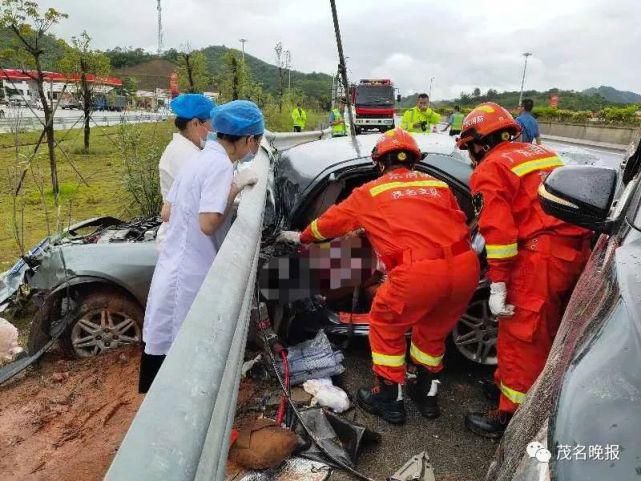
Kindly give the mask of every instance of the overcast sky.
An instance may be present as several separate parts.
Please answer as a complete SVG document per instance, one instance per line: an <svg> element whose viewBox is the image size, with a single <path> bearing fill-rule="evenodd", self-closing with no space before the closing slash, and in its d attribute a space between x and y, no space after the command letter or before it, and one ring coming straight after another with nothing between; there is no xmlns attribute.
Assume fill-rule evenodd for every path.
<svg viewBox="0 0 641 481"><path fill-rule="evenodd" d="M482 89L519 90L525 50L533 53L529 60L525 88L544 89L555 87L580 90L591 86L610 85L622 90L641 92L641 10L638 0L541 0L533 2L498 0L336 0L350 78L392 77L404 95L428 89L429 77L434 77L433 99L451 98L477 87ZM293 68L305 72L318 71L332 73L336 70L337 54L329 0L162 0L163 14L164 48L179 48L188 41L194 48L217 45L240 48L239 38L247 38L246 52L270 63L275 63L274 46L279 40L291 51ZM157 50L157 0L40 0L42 6L53 6L69 14L69 18L55 28L55 33L67 39L86 28L98 49L128 46Z"/></svg>

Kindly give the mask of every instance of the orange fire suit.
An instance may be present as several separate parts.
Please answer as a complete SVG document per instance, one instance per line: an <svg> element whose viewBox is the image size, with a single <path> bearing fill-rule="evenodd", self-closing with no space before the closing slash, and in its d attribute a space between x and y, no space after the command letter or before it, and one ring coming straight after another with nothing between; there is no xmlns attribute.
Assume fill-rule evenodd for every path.
<svg viewBox="0 0 641 481"><path fill-rule="evenodd" d="M489 269L489 277L492 282L505 282L507 287L507 304L515 305L515 313L512 317L500 317L497 343L498 363L495 379L501 393L499 409L506 412L514 412L543 368L559 325L567 301L589 255L590 231L571 225L546 214L539 203L537 191L543 179L554 169L564 164L555 152L545 147L524 143L504 142L492 149L472 173L471 187L481 233L485 238Z"/></svg>
<svg viewBox="0 0 641 481"><path fill-rule="evenodd" d="M446 338L466 308L479 280L479 263L477 255L470 247L470 233L465 223L465 217L447 184L428 175L403 168L399 168L354 190L348 198L330 208L320 217L312 222L301 235L301 243L320 242L362 228L387 270L387 278L376 292L369 315L370 337L374 373L401 385L405 379L406 333L411 330L410 356L414 363L421 365L433 372L441 371Z"/></svg>

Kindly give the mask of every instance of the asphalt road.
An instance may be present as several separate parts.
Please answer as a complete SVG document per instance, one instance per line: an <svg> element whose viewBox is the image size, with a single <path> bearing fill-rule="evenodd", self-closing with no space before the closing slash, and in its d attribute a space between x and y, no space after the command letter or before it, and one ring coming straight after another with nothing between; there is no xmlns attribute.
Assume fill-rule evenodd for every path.
<svg viewBox="0 0 641 481"><path fill-rule="evenodd" d="M481 393L480 379L491 375L492 369L479 366L462 359L455 353L446 357L446 368L442 376L439 397L442 414L437 420L427 420L420 415L410 400L405 400L409 421L403 426L393 426L369 414L357 407L346 414L347 418L364 425L381 434L382 440L379 444L363 448L357 463L357 469L377 480L381 480L392 474L413 456L425 450L430 457L438 481L477 481L483 478L497 446L496 442L479 437L467 431L462 423L465 412L479 408L485 410L489 405ZM347 391L353 400L357 388L373 381L369 349L365 339L355 339L347 351L345 363L346 369L338 384ZM337 481L354 479L342 472L336 471L332 478Z"/></svg>

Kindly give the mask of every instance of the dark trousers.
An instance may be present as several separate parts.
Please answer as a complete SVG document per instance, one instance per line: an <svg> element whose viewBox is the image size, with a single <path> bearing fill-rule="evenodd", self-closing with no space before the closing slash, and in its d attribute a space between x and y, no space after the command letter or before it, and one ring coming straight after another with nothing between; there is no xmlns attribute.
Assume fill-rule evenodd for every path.
<svg viewBox="0 0 641 481"><path fill-rule="evenodd" d="M295 132L301 132L301 126L295 126L293 127L294 131Z"/></svg>
<svg viewBox="0 0 641 481"><path fill-rule="evenodd" d="M461 130L456 130L450 129L449 134L451 136L455 136L460 134L461 132Z"/></svg>
<svg viewBox="0 0 641 481"><path fill-rule="evenodd" d="M155 355L147 354L143 351L141 358L139 376L139 393L147 393L153 382L158 372L166 357L166 355Z"/></svg>

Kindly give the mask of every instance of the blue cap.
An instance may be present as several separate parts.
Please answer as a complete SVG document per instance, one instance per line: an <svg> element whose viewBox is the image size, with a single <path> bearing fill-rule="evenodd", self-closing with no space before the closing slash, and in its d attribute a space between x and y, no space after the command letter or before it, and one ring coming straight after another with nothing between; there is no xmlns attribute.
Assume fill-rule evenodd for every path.
<svg viewBox="0 0 641 481"><path fill-rule="evenodd" d="M201 94L181 94L172 100L170 104L172 110L178 118L191 119L197 118L204 121L211 118L210 113L216 105L211 99Z"/></svg>
<svg viewBox="0 0 641 481"><path fill-rule="evenodd" d="M261 111L255 103L245 100L237 100L215 107L211 112L212 124L213 130L220 133L239 136L260 135L264 134L264 117Z"/></svg>

